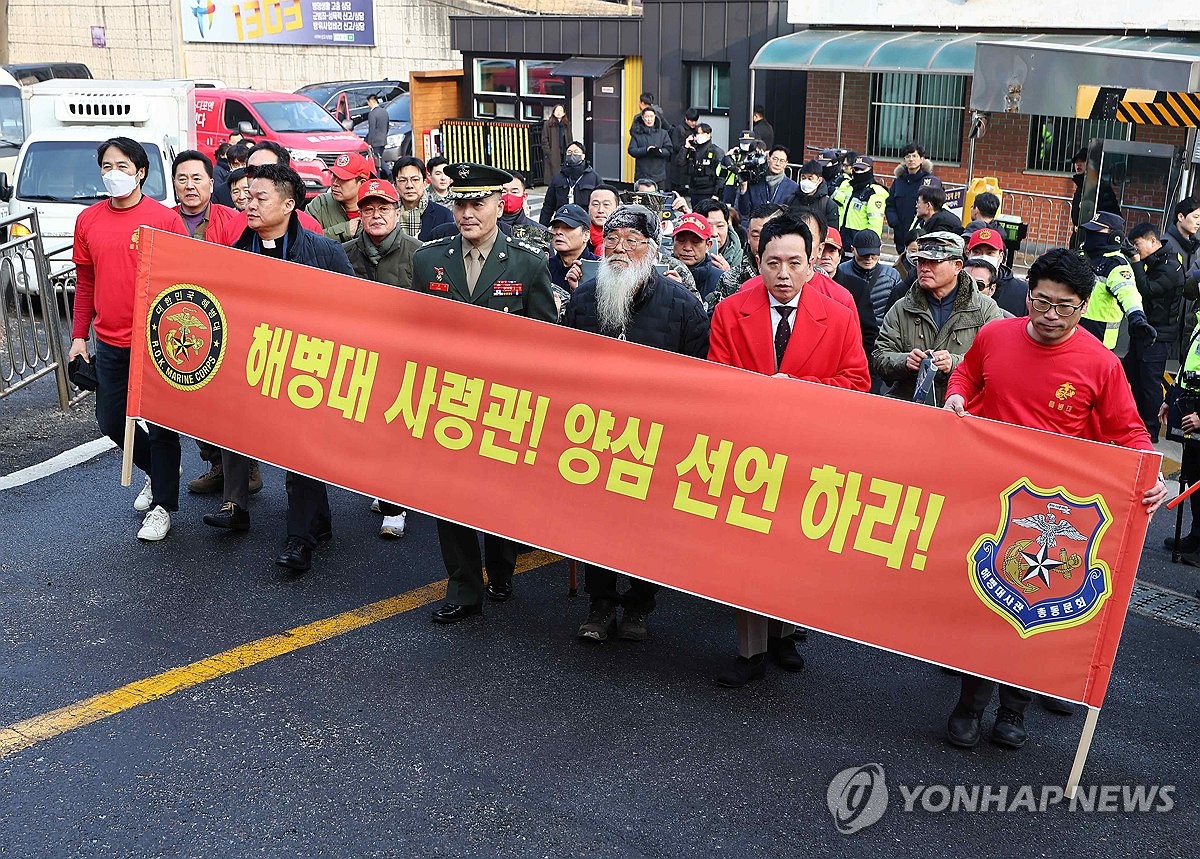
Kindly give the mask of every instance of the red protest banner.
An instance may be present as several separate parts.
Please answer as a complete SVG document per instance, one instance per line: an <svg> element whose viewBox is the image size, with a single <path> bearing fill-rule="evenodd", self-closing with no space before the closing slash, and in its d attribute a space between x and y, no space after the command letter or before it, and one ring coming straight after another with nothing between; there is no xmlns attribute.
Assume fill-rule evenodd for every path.
<svg viewBox="0 0 1200 859"><path fill-rule="evenodd" d="M1158 474L1158 456L980 420L873 396L751 373L144 229L140 249L129 409L136 416L335 484L749 610L1056 696L1100 706L1108 682L1148 521L1139 499Z"/></svg>

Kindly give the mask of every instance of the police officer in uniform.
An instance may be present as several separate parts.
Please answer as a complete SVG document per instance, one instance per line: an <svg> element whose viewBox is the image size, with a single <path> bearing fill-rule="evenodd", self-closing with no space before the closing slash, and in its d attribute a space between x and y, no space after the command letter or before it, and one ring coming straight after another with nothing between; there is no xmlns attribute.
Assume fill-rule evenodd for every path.
<svg viewBox="0 0 1200 859"><path fill-rule="evenodd" d="M1148 321L1144 312L1141 294L1137 288L1133 266L1120 248L1125 240L1125 221L1117 214L1101 211L1090 221L1081 226L1084 233L1083 250L1096 276L1096 286L1085 310L1080 325L1100 339L1108 349L1115 349L1122 318L1127 318L1130 337L1144 344L1153 344L1158 334Z"/></svg>
<svg viewBox="0 0 1200 859"><path fill-rule="evenodd" d="M534 248L499 231L498 222L502 212L501 190L513 177L504 171L478 164L454 164L445 169L451 180L449 191L458 234L431 242L416 252L413 259L413 289L437 296L552 323L558 318L546 258ZM433 613L433 621L447 625L481 613L484 592L483 563L488 571L487 596L495 602L510 598L518 544L496 535L484 534L484 556L481 562L476 530L439 519L438 535L448 579L446 602Z"/></svg>

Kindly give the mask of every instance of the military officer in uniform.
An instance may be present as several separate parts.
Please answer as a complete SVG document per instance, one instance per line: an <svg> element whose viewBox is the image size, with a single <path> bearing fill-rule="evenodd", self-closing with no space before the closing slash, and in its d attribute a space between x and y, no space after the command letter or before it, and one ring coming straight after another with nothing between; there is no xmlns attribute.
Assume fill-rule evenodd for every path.
<svg viewBox="0 0 1200 859"><path fill-rule="evenodd" d="M425 244L413 257L413 288L436 296L553 323L557 315L546 258L533 247L500 232L497 224L502 212L501 190L513 177L504 171L477 164L454 164L445 169L451 180L449 191L458 234ZM518 544L498 536L485 534L482 563L475 529L439 519L438 537L448 576L446 602L432 614L435 623L450 624L481 613L484 593L483 564L487 567L489 579L486 592L490 600L503 601L510 597Z"/></svg>

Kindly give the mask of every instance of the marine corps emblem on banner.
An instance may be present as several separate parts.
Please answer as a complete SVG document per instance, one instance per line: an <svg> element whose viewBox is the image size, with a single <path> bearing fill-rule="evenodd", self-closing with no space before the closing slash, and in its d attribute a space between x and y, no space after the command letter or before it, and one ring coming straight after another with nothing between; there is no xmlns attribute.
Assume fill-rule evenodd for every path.
<svg viewBox="0 0 1200 859"><path fill-rule="evenodd" d="M1101 608L1112 591L1110 567L1097 557L1100 541L1113 519L1101 496L1084 499L1076 498L1059 486L1053 490L1038 489L1023 477L1001 495L1001 515L997 533L983 536L976 543L967 560L972 587L987 606L1010 623L1023 639L1040 632L1078 626L1090 620Z"/></svg>
<svg viewBox="0 0 1200 859"><path fill-rule="evenodd" d="M176 284L158 295L152 302L147 320L147 342L151 360L164 380L174 388L184 391L198 390L214 377L223 360L226 334L225 316L219 302L210 292L194 284Z"/></svg>

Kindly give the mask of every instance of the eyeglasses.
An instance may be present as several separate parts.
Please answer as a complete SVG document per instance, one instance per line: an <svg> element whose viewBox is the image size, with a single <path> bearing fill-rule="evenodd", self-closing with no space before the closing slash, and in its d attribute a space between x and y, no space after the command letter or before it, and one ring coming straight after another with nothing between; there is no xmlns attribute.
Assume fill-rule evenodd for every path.
<svg viewBox="0 0 1200 859"><path fill-rule="evenodd" d="M615 249L619 248L624 249L635 250L640 248L649 244L649 241L644 239L621 238L616 236L606 236L603 241L604 247L611 249Z"/></svg>
<svg viewBox="0 0 1200 859"><path fill-rule="evenodd" d="M414 185L423 184L424 181L422 177L405 177L401 176L395 178L395 184L408 186L409 185Z"/></svg>
<svg viewBox="0 0 1200 859"><path fill-rule="evenodd" d="M1052 303L1044 299L1035 297L1030 292L1029 297L1032 308L1038 313L1045 313L1053 308L1055 313L1060 317L1070 317L1084 306L1085 301L1077 305L1062 303Z"/></svg>
<svg viewBox="0 0 1200 859"><path fill-rule="evenodd" d="M394 211L395 207L390 204L375 206L360 206L359 209L360 216L372 217L377 214L385 214Z"/></svg>

